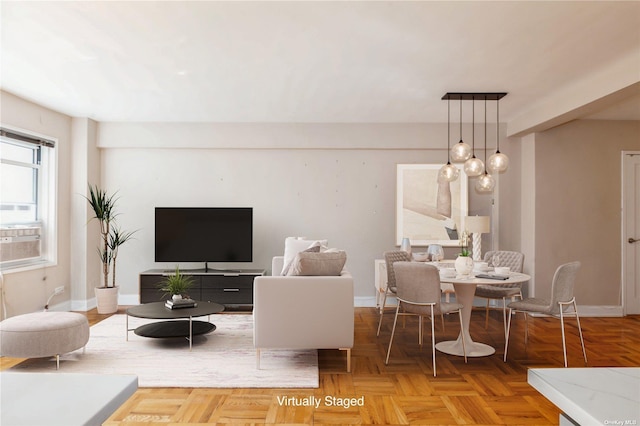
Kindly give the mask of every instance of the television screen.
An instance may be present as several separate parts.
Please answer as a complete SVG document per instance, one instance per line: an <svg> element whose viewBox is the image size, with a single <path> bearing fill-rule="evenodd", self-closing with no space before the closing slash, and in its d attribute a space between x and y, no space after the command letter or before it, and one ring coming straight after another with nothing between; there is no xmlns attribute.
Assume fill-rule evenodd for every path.
<svg viewBox="0 0 640 426"><path fill-rule="evenodd" d="M157 207L155 211L155 262L252 262L253 213L252 208L217 208L197 207L191 208Z"/></svg>

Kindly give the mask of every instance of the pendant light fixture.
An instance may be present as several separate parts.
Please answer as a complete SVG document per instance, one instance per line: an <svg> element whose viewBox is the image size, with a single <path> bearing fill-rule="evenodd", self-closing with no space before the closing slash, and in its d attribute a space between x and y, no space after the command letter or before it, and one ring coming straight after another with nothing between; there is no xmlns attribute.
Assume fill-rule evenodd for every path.
<svg viewBox="0 0 640 426"><path fill-rule="evenodd" d="M484 163L480 159L476 158L475 153L475 96L472 99L472 154L471 158L465 161L464 168L465 173L470 177L476 177L481 175L484 171Z"/></svg>
<svg viewBox="0 0 640 426"><path fill-rule="evenodd" d="M462 107L463 99L461 95L458 99L460 100L460 120L459 124L460 128L460 139L458 143L454 145L451 149L450 157L452 162L464 162L471 157L471 147L463 141L462 136ZM446 94L447 99L451 99L451 94Z"/></svg>
<svg viewBox="0 0 640 426"><path fill-rule="evenodd" d="M439 180L442 180L446 182L452 182L459 178L459 169L455 166L451 164L450 159L450 151L449 147L450 137L450 99L447 99L448 103L448 117L447 140L447 152L448 160L446 165L442 166L439 172Z"/></svg>
<svg viewBox="0 0 640 426"><path fill-rule="evenodd" d="M497 113L496 126L496 152L490 156L487 166L493 173L500 173L506 171L509 165L509 158L504 154L500 152L499 147L499 138L500 140L499 131L499 98L496 103L497 107L496 108Z"/></svg>
<svg viewBox="0 0 640 426"><path fill-rule="evenodd" d="M485 193L492 192L496 184L495 179L485 170L483 175L481 175L477 181L475 186L477 191ZM484 148L484 157L486 163L487 139L487 100L485 96L484 109L485 109L484 128L484 139L485 143Z"/></svg>

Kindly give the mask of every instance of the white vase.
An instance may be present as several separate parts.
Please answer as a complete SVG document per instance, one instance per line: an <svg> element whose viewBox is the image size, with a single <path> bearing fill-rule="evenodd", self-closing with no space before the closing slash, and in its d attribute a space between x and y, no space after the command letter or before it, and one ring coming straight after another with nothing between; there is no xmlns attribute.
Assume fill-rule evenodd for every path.
<svg viewBox="0 0 640 426"><path fill-rule="evenodd" d="M462 276L468 276L473 269L473 259L468 256L458 256L455 262L455 267L457 275Z"/></svg>
<svg viewBox="0 0 640 426"><path fill-rule="evenodd" d="M95 291L97 307L98 314L109 314L117 312L118 308L118 294L119 286L113 287L96 287Z"/></svg>
<svg viewBox="0 0 640 426"><path fill-rule="evenodd" d="M182 295L178 294L174 294L173 296L172 294L172 300L181 300L183 298Z"/></svg>

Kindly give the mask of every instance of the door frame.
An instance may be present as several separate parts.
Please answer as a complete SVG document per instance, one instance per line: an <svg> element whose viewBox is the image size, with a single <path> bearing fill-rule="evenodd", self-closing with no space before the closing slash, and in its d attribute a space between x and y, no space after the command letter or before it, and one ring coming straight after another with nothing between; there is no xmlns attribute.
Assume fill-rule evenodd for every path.
<svg viewBox="0 0 640 426"><path fill-rule="evenodd" d="M621 162L621 243L621 277L622 293L621 291L622 312L625 317L628 314L627 295L630 289L632 281L636 277L630 275L640 273L640 271L635 270L634 265L628 265L631 255L628 251L632 245L627 241L631 234L629 227L631 222L630 213L626 211L631 208L628 205L632 191L631 182L628 178L630 175L628 168L632 166L633 162L632 158L637 156L640 160L640 151L622 151Z"/></svg>

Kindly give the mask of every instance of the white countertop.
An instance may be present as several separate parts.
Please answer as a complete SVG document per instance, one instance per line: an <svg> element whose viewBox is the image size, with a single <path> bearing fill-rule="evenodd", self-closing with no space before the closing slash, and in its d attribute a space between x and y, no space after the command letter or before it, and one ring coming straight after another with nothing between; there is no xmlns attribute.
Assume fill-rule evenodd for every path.
<svg viewBox="0 0 640 426"><path fill-rule="evenodd" d="M558 407L568 416L581 425L640 425L640 368L602 368L564 368L532 369L528 370L528 383Z"/></svg>
<svg viewBox="0 0 640 426"><path fill-rule="evenodd" d="M128 375L104 375L63 373L62 369L51 373L5 372L0 373L0 424L13 426L28 425L68 426L73 425L100 425L138 389L138 376Z"/></svg>

